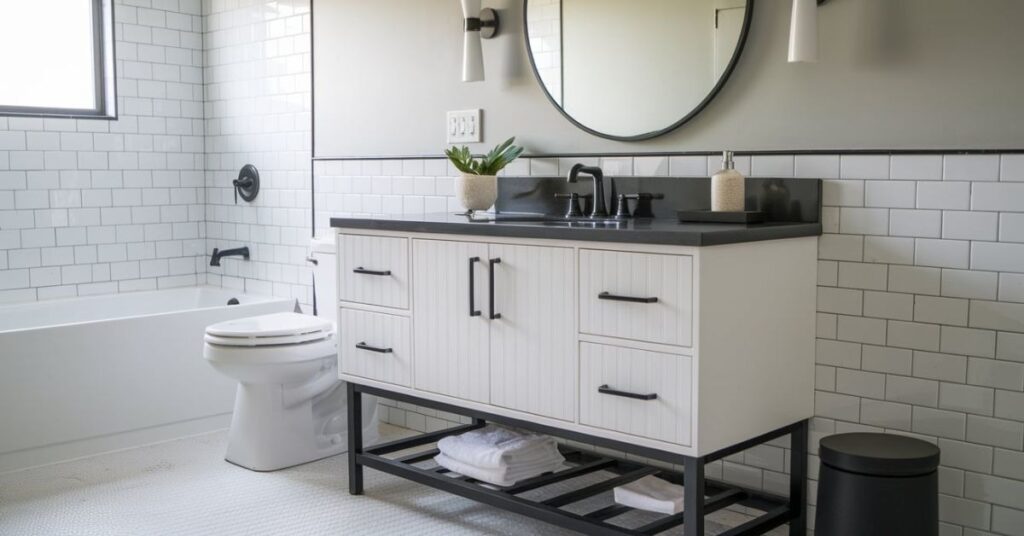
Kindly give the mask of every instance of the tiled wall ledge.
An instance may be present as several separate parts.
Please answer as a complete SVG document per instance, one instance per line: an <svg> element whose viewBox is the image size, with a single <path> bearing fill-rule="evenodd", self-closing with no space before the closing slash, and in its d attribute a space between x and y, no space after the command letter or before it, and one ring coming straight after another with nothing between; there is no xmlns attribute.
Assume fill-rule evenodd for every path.
<svg viewBox="0 0 1024 536"><path fill-rule="evenodd" d="M868 430L912 435L938 444L944 453L940 472L942 535L1024 534L1024 154L951 154L776 154L737 157L737 168L746 175L824 179L824 234L819 241L816 415L812 427L812 453L822 436L840 432ZM454 169L443 159L322 160L315 163L316 224L324 232L332 215L384 216L388 214L458 210L453 194ZM618 156L577 158L524 158L510 165L505 174L557 177L578 161L601 165L608 175L706 177L720 167L720 156ZM785 447L781 444L760 447L728 458L710 469L713 476L785 494ZM451 415L387 401L381 411L384 421L420 430L432 430L458 420ZM818 459L812 454L810 501L814 503Z"/></svg>

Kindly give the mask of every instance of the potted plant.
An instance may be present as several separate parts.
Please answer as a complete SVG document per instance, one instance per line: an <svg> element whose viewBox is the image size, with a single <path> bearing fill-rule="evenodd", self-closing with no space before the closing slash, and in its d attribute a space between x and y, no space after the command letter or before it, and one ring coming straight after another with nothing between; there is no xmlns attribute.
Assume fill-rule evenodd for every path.
<svg viewBox="0 0 1024 536"><path fill-rule="evenodd" d="M475 160L468 147L453 147L444 151L448 158L461 173L456 179L455 189L457 198L470 216L474 211L490 209L497 199L497 173L519 156L525 149L512 144L516 138L512 137L494 148L487 155Z"/></svg>

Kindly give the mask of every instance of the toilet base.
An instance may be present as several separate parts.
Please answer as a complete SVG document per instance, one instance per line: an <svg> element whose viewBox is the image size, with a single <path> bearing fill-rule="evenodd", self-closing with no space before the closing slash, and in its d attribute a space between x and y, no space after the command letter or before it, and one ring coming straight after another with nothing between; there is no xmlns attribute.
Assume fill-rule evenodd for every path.
<svg viewBox="0 0 1024 536"><path fill-rule="evenodd" d="M339 381L337 386L314 398L289 406L285 404L287 386L239 383L225 460L235 465L259 472L274 471L311 462L346 452L347 448L347 434L345 425L346 405L344 384ZM379 435L376 404L364 405L364 437L374 442Z"/></svg>

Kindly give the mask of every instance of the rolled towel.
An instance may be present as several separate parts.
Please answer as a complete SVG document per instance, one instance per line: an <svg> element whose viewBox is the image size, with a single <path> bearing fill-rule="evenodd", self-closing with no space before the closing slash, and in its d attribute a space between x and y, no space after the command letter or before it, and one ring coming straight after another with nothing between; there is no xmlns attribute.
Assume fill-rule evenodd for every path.
<svg viewBox="0 0 1024 536"><path fill-rule="evenodd" d="M517 463L526 463L551 461L564 462L564 458L558 450L557 445L553 438L541 435L524 433L497 426L491 425L459 435L445 437L438 442L438 449L447 457L473 467L483 469L501 469Z"/></svg>
<svg viewBox="0 0 1024 536"><path fill-rule="evenodd" d="M638 509L672 515L683 511L684 487L674 484L652 475L649 475L624 485L614 488L614 499L616 503Z"/></svg>
<svg viewBox="0 0 1024 536"><path fill-rule="evenodd" d="M562 460L551 460L529 464L517 464L504 468L480 468L451 458L442 453L435 456L435 461L441 466L446 468L455 473L469 477L479 481L503 487L511 486L519 481L556 470L562 467Z"/></svg>

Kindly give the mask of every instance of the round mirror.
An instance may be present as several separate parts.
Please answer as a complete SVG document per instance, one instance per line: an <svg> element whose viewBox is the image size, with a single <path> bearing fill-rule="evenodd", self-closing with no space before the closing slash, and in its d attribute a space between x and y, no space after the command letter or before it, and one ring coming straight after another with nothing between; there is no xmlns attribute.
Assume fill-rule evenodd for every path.
<svg viewBox="0 0 1024 536"><path fill-rule="evenodd" d="M753 0L526 0L524 10L526 42L535 75L551 101L569 120L584 130L601 137L626 141L648 139L671 131L690 119L706 106L724 84L740 55L750 24Z"/></svg>

